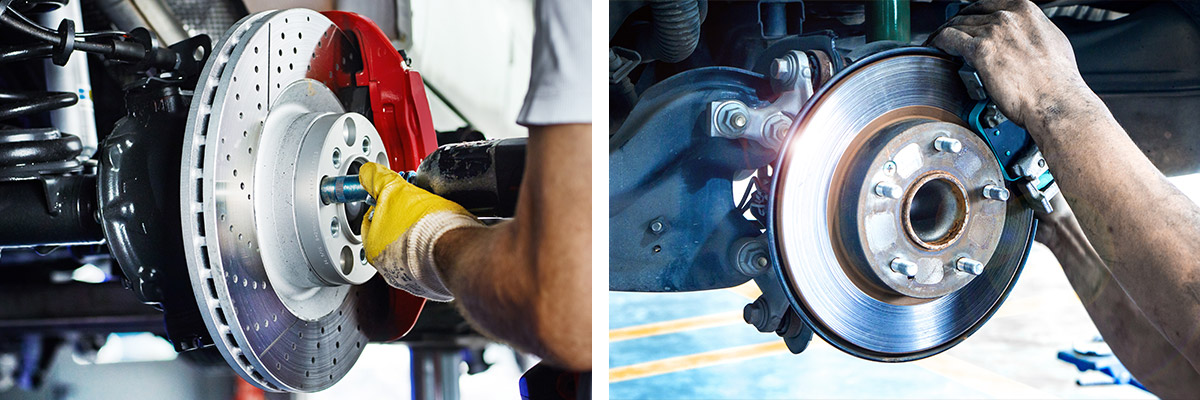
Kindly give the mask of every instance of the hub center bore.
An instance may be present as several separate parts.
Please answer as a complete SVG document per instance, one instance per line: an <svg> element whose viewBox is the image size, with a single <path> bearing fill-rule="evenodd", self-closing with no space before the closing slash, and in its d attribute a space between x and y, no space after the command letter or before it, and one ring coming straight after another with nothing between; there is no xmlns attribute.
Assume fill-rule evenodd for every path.
<svg viewBox="0 0 1200 400"><path fill-rule="evenodd" d="M952 175L944 171L930 171L923 175L910 187L905 196L902 208L904 225L907 236L917 245L930 250L942 250L959 239L968 220L970 209L965 189L960 181Z"/></svg>

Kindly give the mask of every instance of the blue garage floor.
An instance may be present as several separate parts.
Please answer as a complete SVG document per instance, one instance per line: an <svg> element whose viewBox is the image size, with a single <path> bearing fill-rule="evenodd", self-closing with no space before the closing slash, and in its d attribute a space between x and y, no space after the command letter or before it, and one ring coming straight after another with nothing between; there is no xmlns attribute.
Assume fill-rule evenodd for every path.
<svg viewBox="0 0 1200 400"><path fill-rule="evenodd" d="M993 319L970 339L941 355L912 363L888 364L859 360L832 347L816 336L806 352L793 356L776 336L761 333L741 321L741 308L758 295L758 289L751 284L728 290L673 294L610 293L610 396L615 399L662 399L681 398L728 399L759 398L1153 398L1151 394L1130 386L1078 386L1074 381L1082 375L1072 366L1056 359L1057 352L1095 335L1097 331L1048 250L1037 245L1015 290Z"/></svg>

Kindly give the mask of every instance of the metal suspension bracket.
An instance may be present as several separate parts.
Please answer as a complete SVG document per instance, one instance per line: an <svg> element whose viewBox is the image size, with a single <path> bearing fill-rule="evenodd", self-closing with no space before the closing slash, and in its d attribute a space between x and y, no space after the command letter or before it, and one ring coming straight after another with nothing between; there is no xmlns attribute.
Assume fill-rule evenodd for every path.
<svg viewBox="0 0 1200 400"><path fill-rule="evenodd" d="M811 64L808 55L801 51L792 51L774 61L771 70L772 86L781 94L774 102L759 108L750 107L736 99L711 102L709 106L711 136L732 139L746 139L755 141L769 148L778 148L783 142L801 105L813 94L816 67Z"/></svg>

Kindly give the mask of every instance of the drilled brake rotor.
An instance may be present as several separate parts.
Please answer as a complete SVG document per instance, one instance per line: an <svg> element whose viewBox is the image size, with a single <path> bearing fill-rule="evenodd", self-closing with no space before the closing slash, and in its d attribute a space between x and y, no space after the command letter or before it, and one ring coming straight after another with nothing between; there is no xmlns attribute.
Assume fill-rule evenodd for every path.
<svg viewBox="0 0 1200 400"><path fill-rule="evenodd" d="M1000 306L1024 263L1032 236L1033 214L1017 197L1000 199L984 196L985 189L1005 187L1000 167L984 141L965 126L960 117L969 101L957 72L959 64L931 51L912 48L885 52L868 57L839 74L806 104L775 167L768 226L778 273L792 302L815 332L840 349L863 358L882 361L905 361L929 356L949 348L974 331Z"/></svg>
<svg viewBox="0 0 1200 400"><path fill-rule="evenodd" d="M189 272L201 313L218 350L246 381L270 391L309 392L327 388L346 375L368 341L360 314L369 298L362 284L376 273L366 262L357 228L363 208L320 203L317 184L322 177L352 173L365 161L389 163L383 142L368 119L345 111L333 91L349 84L356 57L344 33L321 13L298 9L256 13L235 24L214 50L199 81L189 117L182 166L182 219Z"/></svg>

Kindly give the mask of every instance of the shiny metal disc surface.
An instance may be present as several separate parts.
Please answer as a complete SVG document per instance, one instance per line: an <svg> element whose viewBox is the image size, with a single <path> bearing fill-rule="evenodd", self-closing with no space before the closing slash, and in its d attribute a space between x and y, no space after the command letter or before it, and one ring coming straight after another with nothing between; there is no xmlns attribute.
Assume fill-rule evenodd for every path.
<svg viewBox="0 0 1200 400"><path fill-rule="evenodd" d="M348 66L354 61L345 37L327 18L311 10L294 9L253 14L234 25L213 52L198 83L188 123L181 176L182 219L189 272L202 315L217 347L229 363L246 381L269 391L308 392L325 389L344 377L368 341L360 326L363 316L357 315L361 286L335 285L312 291L319 304L305 312L294 312L303 299L284 302L276 285L285 286L270 265L284 243L258 225L264 220L260 209L285 210L296 208L285 199L271 204L257 198L265 193L260 187L279 187L281 176L262 172L262 165L296 164L297 168L317 162L261 146L280 141L262 137L276 131L304 135L304 130L263 130L273 109L298 102L280 94L301 92L313 97L303 103L314 111L336 113L342 111L331 91L349 81ZM297 176L296 182L321 178Z"/></svg>
<svg viewBox="0 0 1200 400"><path fill-rule="evenodd" d="M1008 200L1002 236L984 271L960 289L940 297L907 303L885 302L866 293L851 280L839 259L831 229L831 214L840 205L831 203L830 188L848 183L834 181L848 148L877 122L898 110L917 110L923 117L958 123L966 98L957 70L960 65L927 50L905 49L881 53L863 60L843 72L809 102L795 127L776 166L768 232L775 245L771 252L788 296L815 332L835 346L858 357L882 361L903 361L926 357L951 347L979 327L997 308L1009 290L1023 264L1032 235L1033 213L1017 199ZM895 240L907 240L899 234Z"/></svg>

